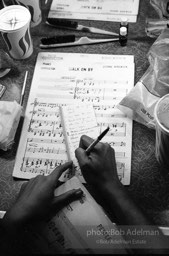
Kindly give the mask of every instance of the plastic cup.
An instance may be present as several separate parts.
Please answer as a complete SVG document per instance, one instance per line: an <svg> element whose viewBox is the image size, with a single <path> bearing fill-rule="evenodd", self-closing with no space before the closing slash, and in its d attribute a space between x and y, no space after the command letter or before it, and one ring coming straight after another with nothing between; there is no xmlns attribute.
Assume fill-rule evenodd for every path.
<svg viewBox="0 0 169 256"><path fill-rule="evenodd" d="M169 94L167 94L161 98L157 103L154 110L154 114L156 123L156 142L155 151L156 157L159 163L164 166L169 168Z"/></svg>
<svg viewBox="0 0 169 256"><path fill-rule="evenodd" d="M30 23L31 17L30 13L28 9L22 6L16 5L11 5L0 10L0 30L3 38L8 48L9 53L12 58L17 59L25 59L29 57L30 57L33 52L33 46L31 37L30 32Z"/></svg>
<svg viewBox="0 0 169 256"><path fill-rule="evenodd" d="M30 11L31 15L31 27L34 27L38 25L42 20L42 15L40 5L40 0L13 0L14 4L18 4L25 7Z"/></svg>

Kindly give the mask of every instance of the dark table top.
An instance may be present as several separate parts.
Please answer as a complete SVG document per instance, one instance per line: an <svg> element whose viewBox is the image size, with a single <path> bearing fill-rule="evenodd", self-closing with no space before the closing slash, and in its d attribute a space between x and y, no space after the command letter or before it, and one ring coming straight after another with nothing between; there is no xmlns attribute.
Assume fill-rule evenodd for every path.
<svg viewBox="0 0 169 256"><path fill-rule="evenodd" d="M127 188L131 196L155 223L159 225L169 225L169 175L157 162L155 156L155 131L148 128L134 121L133 124L132 161L131 178L131 184ZM128 41L127 46L123 47L116 43L111 43L65 48L53 49L47 51L66 52L89 53L104 54L125 54L134 55L135 59L135 83L140 79L148 67L149 63L147 58L147 54L149 49L153 43L154 39L147 37L145 31L145 22L146 18L159 18L151 5L150 6L149 0L140 0L139 13L137 23L129 23L129 34L130 35L136 38ZM29 72L23 106L25 110L30 88L34 69L38 52L43 51L39 48L40 38L46 36L53 36L54 33L60 35L74 33L69 31L59 29L51 28L45 24L45 18L47 15L51 1L49 1L47 5L42 5L43 21L36 27L31 29L34 47L34 52L30 58L21 61L17 60L14 60L15 67L4 77L0 79L0 83L4 84L7 88L7 89L1 100L15 100L19 102L22 87L25 73L27 69ZM21 131L21 125L19 125L16 135L15 142L11 150L7 151L7 152L0 150L0 210L7 210L12 205L23 182L22 180L14 180L12 176L19 139ZM110 30L118 32L119 24L114 22L92 21L81 21L82 24L98 27L106 30ZM0 37L0 49L6 50L6 46L3 42L1 35ZM78 31L74 34L82 36ZM100 37L99 35L94 37Z"/></svg>

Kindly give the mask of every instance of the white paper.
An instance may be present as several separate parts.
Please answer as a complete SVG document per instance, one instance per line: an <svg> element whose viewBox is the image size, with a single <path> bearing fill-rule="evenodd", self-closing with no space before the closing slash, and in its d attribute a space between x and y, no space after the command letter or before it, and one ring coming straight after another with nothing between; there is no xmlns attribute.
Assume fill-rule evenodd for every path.
<svg viewBox="0 0 169 256"><path fill-rule="evenodd" d="M25 114L25 118L13 173L13 177L25 178L29 179L39 174L47 175L51 173L55 167L66 162L68 160L59 111L59 106L75 103L84 103L93 104L100 133L109 125L111 130L105 139L109 143L114 147L116 154L117 167L120 180L126 185L130 184L131 161L132 123L132 121L123 114L116 106L126 94L130 91L134 84L134 57L130 55L108 55L68 53L50 53L44 52L39 54L36 65L32 82L31 89ZM61 177L61 181L69 178L68 172Z"/></svg>
<svg viewBox="0 0 169 256"><path fill-rule="evenodd" d="M94 139L96 139L99 135L99 130L97 126L97 122L94 110L93 105L81 103L82 104L71 104L66 106L62 106L60 107L61 113L61 123L63 128L63 132L65 140L68 157L69 160L73 160L74 168L74 172L76 172L76 176L81 176L81 181L85 182L85 180L82 180L83 176L82 178L80 167L77 160L75 156L75 151L79 146L80 139L83 134L87 135ZM79 171L81 173L78 175Z"/></svg>
<svg viewBox="0 0 169 256"><path fill-rule="evenodd" d="M59 243L58 242L60 239L60 243L68 252L69 248L70 248L78 253L82 252L87 254L98 253L103 249L102 253L104 252L113 254L115 252L114 249L121 249L121 253L126 253L127 244L125 244L124 240L120 234L114 232L118 230L116 224L112 223L102 209L96 202L93 198L77 178L73 177L61 186L55 190L55 196L57 196L74 188L74 189L81 188L83 192L83 197L79 200L77 200L64 207L61 211L56 214L56 216L45 225L41 226L41 232L47 239L49 244ZM119 243L115 243L115 241L119 241ZM111 251L107 251L108 248Z"/></svg>
<svg viewBox="0 0 169 256"><path fill-rule="evenodd" d="M49 13L49 17L52 18L73 19L86 20L94 20L111 21L115 21L120 22L122 16L126 16L127 17L129 22L136 22L139 6L139 0L88 0L84 1L78 0L53 0L51 6Z"/></svg>

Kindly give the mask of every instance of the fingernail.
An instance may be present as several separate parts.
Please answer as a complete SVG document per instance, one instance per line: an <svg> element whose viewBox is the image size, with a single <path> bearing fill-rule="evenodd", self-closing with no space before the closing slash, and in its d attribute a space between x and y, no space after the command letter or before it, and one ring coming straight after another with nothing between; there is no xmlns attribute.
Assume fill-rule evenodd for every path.
<svg viewBox="0 0 169 256"><path fill-rule="evenodd" d="M83 194L83 192L80 188L76 190L75 193L76 196L79 196Z"/></svg>

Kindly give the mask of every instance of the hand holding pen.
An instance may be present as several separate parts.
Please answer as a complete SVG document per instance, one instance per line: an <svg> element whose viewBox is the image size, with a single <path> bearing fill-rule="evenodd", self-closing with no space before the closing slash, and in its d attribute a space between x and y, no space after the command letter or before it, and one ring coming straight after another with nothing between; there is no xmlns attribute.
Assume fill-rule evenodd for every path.
<svg viewBox="0 0 169 256"><path fill-rule="evenodd" d="M94 141L90 144L86 150L86 153L89 154L90 154L90 152L94 149L95 145L97 145L98 142L106 135L110 128L108 126Z"/></svg>
<svg viewBox="0 0 169 256"><path fill-rule="evenodd" d="M84 178L89 185L93 185L95 188L99 187L100 189L104 189L103 184L107 184L110 182L114 184L119 185L121 184L118 177L117 173L115 155L114 149L107 143L103 143L97 142L95 146L90 146L92 143L94 145L93 139L85 135L83 137L82 135L80 142L79 147L75 152L76 157L78 161ZM92 148L95 147L92 151L91 147ZM88 151L92 153L89 154ZM90 147L90 149L91 150L87 149Z"/></svg>

